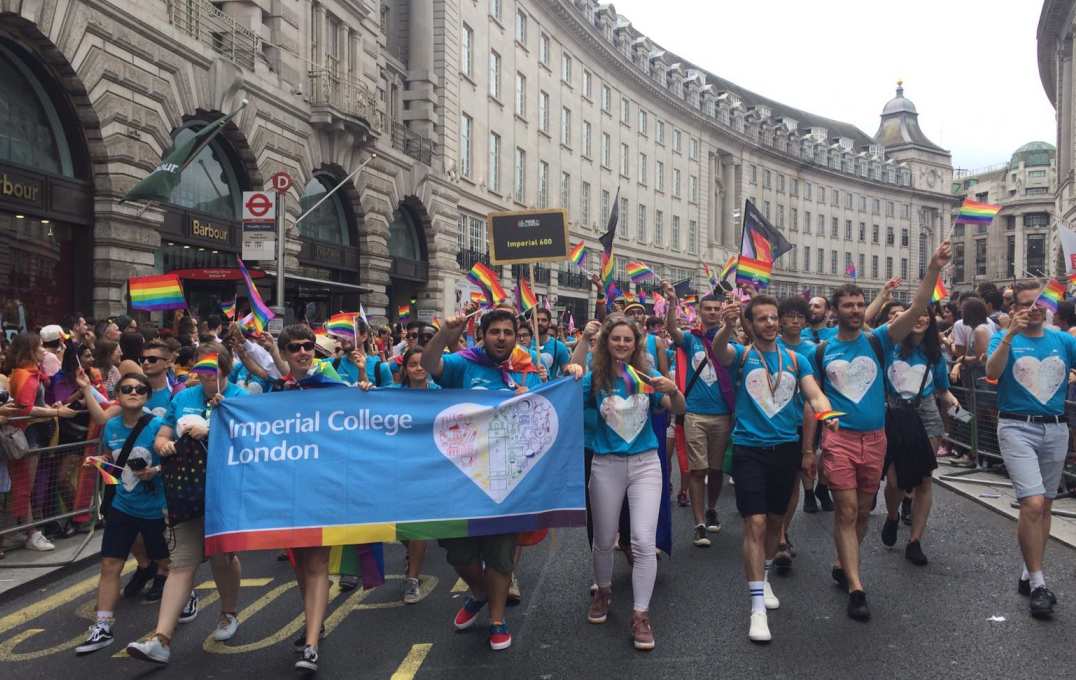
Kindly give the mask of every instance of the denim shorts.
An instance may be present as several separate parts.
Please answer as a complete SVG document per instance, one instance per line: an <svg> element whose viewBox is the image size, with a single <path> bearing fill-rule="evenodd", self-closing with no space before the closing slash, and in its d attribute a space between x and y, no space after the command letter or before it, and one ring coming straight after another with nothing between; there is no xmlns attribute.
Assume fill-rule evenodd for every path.
<svg viewBox="0 0 1076 680"><path fill-rule="evenodd" d="M1058 491L1068 450L1069 430L1067 423L1030 423L1018 420L998 419L997 436L1002 457L1018 499L1041 495L1053 500Z"/></svg>

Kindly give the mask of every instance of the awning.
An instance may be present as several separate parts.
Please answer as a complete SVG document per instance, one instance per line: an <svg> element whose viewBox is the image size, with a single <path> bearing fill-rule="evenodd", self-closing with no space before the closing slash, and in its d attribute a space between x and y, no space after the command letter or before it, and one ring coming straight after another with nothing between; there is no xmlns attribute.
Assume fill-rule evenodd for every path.
<svg viewBox="0 0 1076 680"><path fill-rule="evenodd" d="M285 282L290 281L325 287L353 293L373 293L373 290L359 285L348 283L319 279L297 275L289 273L285 273ZM269 278L277 278L275 272L267 271L265 275Z"/></svg>

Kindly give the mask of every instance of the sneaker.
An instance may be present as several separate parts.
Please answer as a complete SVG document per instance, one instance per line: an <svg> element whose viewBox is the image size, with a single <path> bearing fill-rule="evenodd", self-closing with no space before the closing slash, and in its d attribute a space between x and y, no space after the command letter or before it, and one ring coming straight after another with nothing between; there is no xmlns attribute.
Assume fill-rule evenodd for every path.
<svg viewBox="0 0 1076 680"><path fill-rule="evenodd" d="M317 672L318 668L319 655L316 647L307 645L303 648L301 658L296 661L294 665L295 670L302 673L313 673Z"/></svg>
<svg viewBox="0 0 1076 680"><path fill-rule="evenodd" d="M634 611L632 617L632 625L633 645L636 650L647 651L653 650L655 646L655 642L652 629L647 612Z"/></svg>
<svg viewBox="0 0 1076 680"><path fill-rule="evenodd" d="M690 503L688 495L686 491L681 491L677 496L677 503L679 507L689 507Z"/></svg>
<svg viewBox="0 0 1076 680"><path fill-rule="evenodd" d="M77 655L83 655L91 653L110 645L114 641L114 637L111 631L111 623L107 621L98 621L90 626L87 637L84 642L75 649Z"/></svg>
<svg viewBox="0 0 1076 680"><path fill-rule="evenodd" d="M506 606L513 606L518 605L521 601L521 594L518 579L515 573L513 571L507 595Z"/></svg>
<svg viewBox="0 0 1076 680"><path fill-rule="evenodd" d="M768 581L764 583L764 602L767 610L774 610L778 609L780 605L780 601L773 591L771 584Z"/></svg>
<svg viewBox="0 0 1076 680"><path fill-rule="evenodd" d="M198 599L196 591L192 590L187 602L182 611L178 620L179 623L188 623L194 620L198 614Z"/></svg>
<svg viewBox="0 0 1076 680"><path fill-rule="evenodd" d="M896 542L899 525L899 521L896 519L890 519L887 517L884 523L881 533L881 539L884 545L891 548Z"/></svg>
<svg viewBox="0 0 1076 680"><path fill-rule="evenodd" d="M130 657L144 661L148 661L160 664L168 664L170 657L170 648L162 643L160 638L154 634L145 640L136 642L129 643L126 648L126 652Z"/></svg>
<svg viewBox="0 0 1076 680"><path fill-rule="evenodd" d="M710 533L719 533L721 529L721 526L716 509L707 509L705 516L705 520L706 530Z"/></svg>
<svg viewBox="0 0 1076 680"><path fill-rule="evenodd" d="M1053 609L1056 603L1056 596L1048 589L1044 586L1040 586L1031 591L1030 597L1030 607L1031 615L1036 618L1050 618L1053 614Z"/></svg>
<svg viewBox="0 0 1076 680"><path fill-rule="evenodd" d="M39 531L34 531L27 539L25 543L25 548L30 550L43 552L55 550L55 546Z"/></svg>
<svg viewBox="0 0 1076 680"><path fill-rule="evenodd" d="M753 642L765 643L770 642L772 638L768 625L767 613L763 612L752 612L750 618L749 639Z"/></svg>
<svg viewBox="0 0 1076 680"><path fill-rule="evenodd" d="M912 522L912 499L905 497L901 503L901 508L900 512L901 520L905 525L910 526Z"/></svg>
<svg viewBox="0 0 1076 680"><path fill-rule="evenodd" d="M1027 597L1031 595L1030 580L1028 579L1018 579L1018 594Z"/></svg>
<svg viewBox="0 0 1076 680"><path fill-rule="evenodd" d="M339 588L340 592L350 592L356 589L359 584L359 577L352 575L344 575L340 577Z"/></svg>
<svg viewBox="0 0 1076 680"><path fill-rule="evenodd" d="M826 512L832 512L834 509L833 503L827 486L819 484L817 485L814 493L822 510Z"/></svg>
<svg viewBox="0 0 1076 680"><path fill-rule="evenodd" d="M491 649L497 651L503 650L509 648L512 643L512 637L505 622L491 623L489 629L489 644Z"/></svg>
<svg viewBox="0 0 1076 680"><path fill-rule="evenodd" d="M848 583L847 580L847 576L841 566L833 566L831 570L831 576L835 583L842 588L847 588Z"/></svg>
<svg viewBox="0 0 1076 680"><path fill-rule="evenodd" d="M142 592L147 584L155 578L157 573L157 564L151 561L148 566L144 568L139 567L128 582L124 587L122 593L124 598L133 598Z"/></svg>
<svg viewBox="0 0 1076 680"><path fill-rule="evenodd" d="M468 595L464 604L456 614L453 622L456 629L461 631L472 627L475 623L479 613L486 604L484 600L480 601Z"/></svg>
<svg viewBox="0 0 1076 680"><path fill-rule="evenodd" d="M859 590L849 592L849 599L847 607L847 615L854 620L865 622L870 619L870 612L867 604L865 591Z"/></svg>
<svg viewBox="0 0 1076 680"><path fill-rule="evenodd" d="M221 642L229 640L235 635L239 624L239 620L235 614L222 612L218 619L217 625L212 635L214 640Z"/></svg>
<svg viewBox="0 0 1076 680"><path fill-rule="evenodd" d="M419 578L407 577L404 582L403 602L406 604L414 604L420 601L421 584Z"/></svg>
<svg viewBox="0 0 1076 680"><path fill-rule="evenodd" d="M774 565L778 574L785 574L789 572L791 568L793 555L790 544L786 543L780 543L774 558Z"/></svg>
<svg viewBox="0 0 1076 680"><path fill-rule="evenodd" d="M923 552L919 540L909 542L906 547L905 554L905 558L917 566L924 566L928 564L928 560Z"/></svg>
<svg viewBox="0 0 1076 680"><path fill-rule="evenodd" d="M589 623L596 624L601 624L606 622L612 599L612 595L611 588L598 588L593 592L591 604L588 610L587 619Z"/></svg>
<svg viewBox="0 0 1076 680"><path fill-rule="evenodd" d="M813 490L804 490L803 507L803 512L810 514L816 514L819 510L819 509L815 494Z"/></svg>
<svg viewBox="0 0 1076 680"><path fill-rule="evenodd" d="M154 576L150 587L142 594L142 603L152 603L159 602L163 593L163 588L166 580L166 576Z"/></svg>
<svg viewBox="0 0 1076 680"><path fill-rule="evenodd" d="M301 634L293 642L293 651L297 654L302 654L307 646L306 643L305 622ZM323 625L319 634L319 641L325 639L325 630Z"/></svg>
<svg viewBox="0 0 1076 680"><path fill-rule="evenodd" d="M694 532L693 544L697 547L710 547L711 542L707 535L706 525L700 524L695 527Z"/></svg>

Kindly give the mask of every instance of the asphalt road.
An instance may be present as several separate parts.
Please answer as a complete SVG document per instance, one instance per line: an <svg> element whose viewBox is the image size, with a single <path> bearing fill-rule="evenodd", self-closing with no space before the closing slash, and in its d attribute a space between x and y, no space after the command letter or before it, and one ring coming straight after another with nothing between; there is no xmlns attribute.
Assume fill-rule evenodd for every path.
<svg viewBox="0 0 1076 680"><path fill-rule="evenodd" d="M617 559L614 606L607 625L593 626L584 620L591 577L585 532L565 529L525 553L520 573L524 602L508 612L515 643L508 652L489 651L483 626L466 633L454 633L450 620L463 599L440 548L431 547L425 568L427 596L413 607L400 604L401 546L391 545L386 554L390 583L369 593L336 594L330 606L329 635L322 645L322 678L430 678L472 680L488 678L843 678L1056 678L1076 675L1076 562L1073 550L1052 542L1046 578L1060 600L1058 615L1050 622L1033 621L1015 587L1019 561L1013 521L940 489L924 546L931 564L920 569L903 560L904 526L896 550L885 549L878 538L882 518L875 514L864 553L865 580L874 617L868 624L853 622L844 615L845 595L829 580L832 514L798 515L792 534L799 553L790 576L772 578L782 607L769 615L774 642L762 648L747 640L749 601L739 561L741 531L729 492L721 500L724 529L708 550L691 547L688 510L674 508L677 538L672 559L662 559L651 613L658 647L650 654L633 651L629 642L630 578L623 559ZM123 656L124 644L151 631L157 607L125 602L118 607L115 645L80 659L73 652L92 616L96 569L92 566L0 604L0 677L42 680L80 678L272 678L293 676L291 642L301 624L299 601L288 566L267 552L243 555L242 624L234 640L220 645L209 638L217 612L207 565L198 572L204 608L197 620L178 631L171 665L162 668Z"/></svg>

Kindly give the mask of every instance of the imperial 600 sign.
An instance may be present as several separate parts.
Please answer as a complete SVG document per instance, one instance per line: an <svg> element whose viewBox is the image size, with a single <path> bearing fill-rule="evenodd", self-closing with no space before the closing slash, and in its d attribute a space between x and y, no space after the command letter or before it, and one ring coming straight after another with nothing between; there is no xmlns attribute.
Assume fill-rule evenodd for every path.
<svg viewBox="0 0 1076 680"><path fill-rule="evenodd" d="M492 213L487 218L491 261L496 264L531 263L549 261L563 261L569 256L567 212L561 209Z"/></svg>

